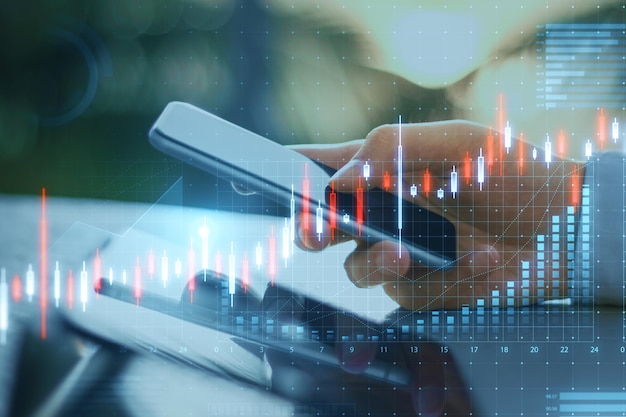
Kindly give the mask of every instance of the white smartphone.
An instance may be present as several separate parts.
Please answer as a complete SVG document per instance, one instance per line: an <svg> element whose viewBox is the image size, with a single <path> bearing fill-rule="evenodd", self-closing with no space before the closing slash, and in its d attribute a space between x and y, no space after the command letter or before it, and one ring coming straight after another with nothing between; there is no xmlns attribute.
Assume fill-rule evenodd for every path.
<svg viewBox="0 0 626 417"><path fill-rule="evenodd" d="M297 152L187 103L170 102L150 129L149 138L153 146L165 153L232 183L234 187L260 193L291 210L292 215L297 211L303 211L317 219L329 222L333 234L363 239L369 243L385 240L398 240L408 250L413 261L434 269L449 269L454 265L456 258L456 235L454 225L443 217L404 200L399 208L397 195L378 189L367 190L358 198L352 194L336 193L329 183L333 170Z"/></svg>

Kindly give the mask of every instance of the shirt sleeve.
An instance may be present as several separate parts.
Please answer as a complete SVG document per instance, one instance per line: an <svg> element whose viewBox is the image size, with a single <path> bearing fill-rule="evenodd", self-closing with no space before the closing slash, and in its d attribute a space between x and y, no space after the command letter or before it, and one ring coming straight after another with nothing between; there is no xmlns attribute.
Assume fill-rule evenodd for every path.
<svg viewBox="0 0 626 417"><path fill-rule="evenodd" d="M583 184L581 211L578 218L573 290L573 294L579 301L622 306L625 298L624 286L626 219L625 213L626 187L625 156L619 153L609 152L595 155L586 166Z"/></svg>

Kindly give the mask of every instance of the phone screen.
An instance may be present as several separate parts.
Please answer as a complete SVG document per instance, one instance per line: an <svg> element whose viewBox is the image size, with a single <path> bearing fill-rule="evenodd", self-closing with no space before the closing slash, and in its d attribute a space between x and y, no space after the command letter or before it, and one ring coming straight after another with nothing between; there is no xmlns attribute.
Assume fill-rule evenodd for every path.
<svg viewBox="0 0 626 417"><path fill-rule="evenodd" d="M330 216L334 216L339 230L347 230L353 236L360 237L372 244L381 239L377 236L368 235L366 230L375 230L390 239L398 239L422 250L426 250L450 263L443 268L451 266L456 256L456 238L455 229L452 223L443 217L416 205L406 202L398 209L397 196L377 188L363 192L362 203L354 194L334 192L328 185L326 191L326 202L331 211L335 206L335 214ZM359 228L360 222L368 227ZM402 219L401 227L398 218ZM398 216L401 209L402 215ZM417 262L425 262L418 259Z"/></svg>

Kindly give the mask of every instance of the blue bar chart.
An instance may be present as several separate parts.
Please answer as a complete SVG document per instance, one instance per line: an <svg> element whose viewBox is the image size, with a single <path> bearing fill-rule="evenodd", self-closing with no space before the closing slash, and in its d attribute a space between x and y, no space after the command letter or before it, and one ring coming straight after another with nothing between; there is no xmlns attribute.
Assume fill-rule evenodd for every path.
<svg viewBox="0 0 626 417"><path fill-rule="evenodd" d="M594 108L598 107L615 108L623 108L626 89L623 70L626 41L626 24L620 23L552 23L537 26L536 39L537 77L536 102L538 107L553 108Z"/></svg>

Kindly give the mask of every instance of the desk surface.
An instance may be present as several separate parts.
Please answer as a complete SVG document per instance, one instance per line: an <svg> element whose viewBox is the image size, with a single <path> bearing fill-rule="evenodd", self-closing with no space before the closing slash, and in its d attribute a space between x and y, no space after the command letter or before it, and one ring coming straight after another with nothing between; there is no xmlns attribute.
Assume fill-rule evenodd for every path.
<svg viewBox="0 0 626 417"><path fill-rule="evenodd" d="M262 294L270 279L282 280L290 290L306 293L331 306L359 312L373 321L392 313L378 328L381 338L357 340L354 321L349 324L353 339L342 343L328 343L326 336L283 339L286 351L268 350L262 355L223 332L212 331L147 309L145 294L152 292L172 301L185 295L186 271L176 272L176 260L201 270L203 247L201 232L205 221L210 231L209 248L211 269L217 268L219 252L225 277L231 254L240 262L254 259L255 247L275 235L279 248L282 219L180 208L174 204L146 205L88 200L48 199L44 224L47 246L42 250L42 199L33 197L1 196L0 203L0 267L5 268L6 296L0 303L8 310L8 330L0 328L6 341L0 348L3 415L30 415L36 409L47 415L97 414L150 415L361 415L413 414L415 408L432 414L515 415L621 415L626 410L624 318L622 310L573 308L568 306L539 306L516 309L416 312L394 311L395 305L378 290L354 289L342 272L342 261L352 246L341 247L323 254L307 254L296 251L285 263L281 257L274 277L264 268L250 268L249 289ZM128 287L133 285L137 268L142 278L142 295L134 306L92 292L93 275L97 273L121 286L125 270ZM363 355L373 368L380 361L408 373L413 381L404 388L370 377L351 355ZM303 340L320 348L331 346L342 364L333 367L289 352L290 343ZM47 257L48 297L44 318L40 296L41 257ZM57 309L53 277L57 261L63 279ZM26 276L30 264L36 278L33 296L29 303ZM81 271L86 271L90 292L82 294ZM164 284L161 270L167 256L169 279ZM69 269L74 275L73 296L68 291ZM36 397L39 408L22 406ZM21 298L15 295L15 281L21 282ZM46 339L42 341L41 324L46 320ZM338 338L349 327L336 327ZM188 257L193 247L195 264Z"/></svg>

